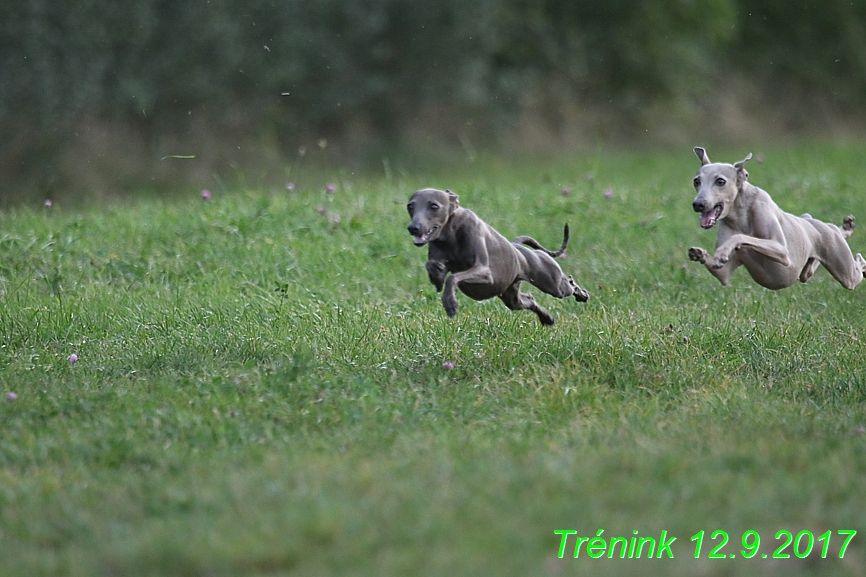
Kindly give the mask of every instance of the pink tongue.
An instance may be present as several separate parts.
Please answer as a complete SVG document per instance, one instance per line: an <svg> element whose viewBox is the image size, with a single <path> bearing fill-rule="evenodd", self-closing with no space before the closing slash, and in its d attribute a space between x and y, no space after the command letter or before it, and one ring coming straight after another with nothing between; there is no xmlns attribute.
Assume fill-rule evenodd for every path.
<svg viewBox="0 0 866 577"><path fill-rule="evenodd" d="M705 213L700 214L700 225L705 228L711 226L715 221L715 210Z"/></svg>

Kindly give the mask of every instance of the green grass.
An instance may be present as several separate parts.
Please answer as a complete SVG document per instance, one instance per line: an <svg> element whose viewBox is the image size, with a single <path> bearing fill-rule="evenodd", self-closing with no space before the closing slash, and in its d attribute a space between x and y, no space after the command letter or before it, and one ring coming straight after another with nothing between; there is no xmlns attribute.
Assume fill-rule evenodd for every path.
<svg viewBox="0 0 866 577"><path fill-rule="evenodd" d="M0 575L228 575L653 575L716 576L861 575L865 573L866 363L864 349L865 288L847 292L821 269L809 283L778 292L761 289L741 269L727 288L685 257L689 246L713 247L715 232L702 231L690 206L696 157L680 150L655 153L601 152L557 163L510 165L487 159L450 174L375 179L343 174L333 196L310 178L298 191L234 190L217 192L212 199L145 200L72 211L61 206L0 212L0 392L15 391L16 401L0 400ZM573 231L564 268L593 294L586 305L536 295L558 319L554 328L542 328L530 312L510 312L498 301L476 303L460 295L458 317L448 320L423 268L426 252L411 245L404 206L412 190L427 185L453 188L467 205L509 237L528 233L550 247L558 245L565 220ZM784 209L836 222L851 211L863 220L866 143L766 147L750 165L751 181L769 191ZM560 528L590 536L675 535L674 559L621 559L557 558ZM833 531L828 558L783 559L739 559L745 530L760 531L762 554L777 549L776 531ZM738 559L707 559L714 530L725 530L732 541L721 551ZM861 530L839 560L840 530ZM737 160L747 150L709 150L712 159ZM689 538L702 529L707 532L700 560ZM853 250L866 252L866 232L856 231L850 240Z"/></svg>

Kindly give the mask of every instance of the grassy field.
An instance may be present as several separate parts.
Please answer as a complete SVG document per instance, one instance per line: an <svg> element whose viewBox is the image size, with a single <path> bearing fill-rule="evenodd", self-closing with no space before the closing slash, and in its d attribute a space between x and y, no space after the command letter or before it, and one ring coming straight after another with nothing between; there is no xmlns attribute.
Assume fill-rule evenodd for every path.
<svg viewBox="0 0 866 577"><path fill-rule="evenodd" d="M0 505L0 576L487 575L857 576L866 574L866 358L863 350L866 286L847 292L821 268L809 283L777 292L761 289L741 269L727 288L685 256L690 245L712 248L716 231L702 231L691 205L697 160L689 149L659 153L598 152L558 163L511 165L485 159L455 173L362 178L345 172L298 178L296 190L212 190L214 195L70 209L61 205L0 212ZM593 294L586 305L535 294L557 318L556 327L541 327L531 312L510 312L498 301L476 303L460 295L458 316L448 320L424 269L426 250L412 246L404 207L410 192L423 186L446 187L508 237L526 233L557 247L566 220L573 233L563 268ZM754 147L749 180L769 191L784 209L837 223L853 212L866 228L866 143ZM660 559L590 558L588 540L574 559L576 536L592 537L677 537ZM713 160L738 160L748 149L708 149ZM866 230L854 231L851 248L866 253ZM561 558L557 531L571 531ZM860 531L838 558L847 530ZM699 531L705 532L699 559L694 556Z"/></svg>

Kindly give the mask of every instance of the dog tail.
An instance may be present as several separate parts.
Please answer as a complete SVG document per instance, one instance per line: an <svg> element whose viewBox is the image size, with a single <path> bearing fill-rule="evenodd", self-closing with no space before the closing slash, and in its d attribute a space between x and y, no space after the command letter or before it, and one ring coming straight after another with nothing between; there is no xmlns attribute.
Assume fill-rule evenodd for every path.
<svg viewBox="0 0 866 577"><path fill-rule="evenodd" d="M512 241L516 244L523 244L537 250L540 250L555 258L564 255L569 239L569 229L568 224L565 224L564 229L564 238L561 247L556 251L552 251L546 248L533 238L528 236L519 236Z"/></svg>

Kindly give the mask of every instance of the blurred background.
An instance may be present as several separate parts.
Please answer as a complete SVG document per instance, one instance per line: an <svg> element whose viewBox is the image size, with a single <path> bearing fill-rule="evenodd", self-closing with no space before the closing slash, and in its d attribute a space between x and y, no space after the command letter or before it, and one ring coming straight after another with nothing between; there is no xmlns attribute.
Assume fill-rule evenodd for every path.
<svg viewBox="0 0 866 577"><path fill-rule="evenodd" d="M51 0L5 0L0 7L0 205L51 197L96 197L156 191L163 193L241 179L258 186L288 181L301 162L350 170L386 170L464 162L480 154L529 159L572 153L583 148L653 146L675 147L810 137L855 138L866 133L866 7L864 0L523 0L195 0L191 2L80 0L64 4Z"/></svg>

